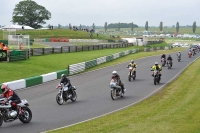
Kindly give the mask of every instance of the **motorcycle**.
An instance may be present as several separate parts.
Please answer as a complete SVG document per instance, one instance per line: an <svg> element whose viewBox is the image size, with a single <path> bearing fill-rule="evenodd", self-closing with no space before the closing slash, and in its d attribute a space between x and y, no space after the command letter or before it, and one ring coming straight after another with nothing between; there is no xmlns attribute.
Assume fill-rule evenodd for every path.
<svg viewBox="0 0 200 133"><path fill-rule="evenodd" d="M157 85L155 84L160 83L160 79L159 75L158 70L152 70L153 72L154 77L153 82L154 80L154 85Z"/></svg>
<svg viewBox="0 0 200 133"><path fill-rule="evenodd" d="M163 66L165 66L166 62L165 58L163 58L161 59L162 65Z"/></svg>
<svg viewBox="0 0 200 133"><path fill-rule="evenodd" d="M177 59L179 63L180 62L181 58L182 57L177 55Z"/></svg>
<svg viewBox="0 0 200 133"><path fill-rule="evenodd" d="M172 61L170 60L168 60L167 63L168 69L171 69L172 65Z"/></svg>
<svg viewBox="0 0 200 133"><path fill-rule="evenodd" d="M68 99L69 101L69 99L73 102L75 102L77 98L77 95L75 90L78 89L74 86L72 86L72 89L69 89L67 86L68 84L64 86L64 85L62 82L61 84L57 84L59 85L55 88L58 89L59 89L59 91L57 95L56 96L56 100L59 105L62 105L65 101L66 103Z"/></svg>
<svg viewBox="0 0 200 133"><path fill-rule="evenodd" d="M136 77L136 71L135 70L137 69L130 66L129 67L128 79L130 82L132 77L134 81ZM132 72L133 70L133 74Z"/></svg>
<svg viewBox="0 0 200 133"><path fill-rule="evenodd" d="M192 55L192 52L189 52L188 55L190 59Z"/></svg>
<svg viewBox="0 0 200 133"><path fill-rule="evenodd" d="M112 79L110 82L111 93L111 97L114 101L119 95L119 97L123 97L124 95L124 94L121 87L120 86L116 84L116 82Z"/></svg>
<svg viewBox="0 0 200 133"><path fill-rule="evenodd" d="M12 110L11 100L4 104L3 101L7 100L6 99L1 97L0 100L0 127L3 123L3 121L6 122L11 122L18 119L23 123L29 123L31 121L32 117L32 113L30 109L28 108L29 104L28 104L27 100L23 99L20 103L16 105L16 109L14 110Z"/></svg>

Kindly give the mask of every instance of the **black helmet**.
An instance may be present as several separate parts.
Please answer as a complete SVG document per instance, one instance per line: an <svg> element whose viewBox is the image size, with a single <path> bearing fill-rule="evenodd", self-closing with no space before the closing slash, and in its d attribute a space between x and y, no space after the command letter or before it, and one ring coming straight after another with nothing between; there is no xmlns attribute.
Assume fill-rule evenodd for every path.
<svg viewBox="0 0 200 133"><path fill-rule="evenodd" d="M134 63L134 60L131 60L131 63Z"/></svg>

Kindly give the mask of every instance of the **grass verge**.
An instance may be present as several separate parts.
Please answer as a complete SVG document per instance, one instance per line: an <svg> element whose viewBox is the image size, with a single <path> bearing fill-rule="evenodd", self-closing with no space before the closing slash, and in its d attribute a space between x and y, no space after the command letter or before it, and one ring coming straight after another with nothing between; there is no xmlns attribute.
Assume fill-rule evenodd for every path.
<svg viewBox="0 0 200 133"><path fill-rule="evenodd" d="M155 95L140 103L109 115L73 126L55 131L48 132L59 133L71 133L69 132L78 133L131 133L135 132L144 133L200 133L200 106L199 102L200 102L199 96L200 92L199 86L200 74L200 58L195 63L191 64L191 66L184 71L181 76L171 83L164 89Z"/></svg>

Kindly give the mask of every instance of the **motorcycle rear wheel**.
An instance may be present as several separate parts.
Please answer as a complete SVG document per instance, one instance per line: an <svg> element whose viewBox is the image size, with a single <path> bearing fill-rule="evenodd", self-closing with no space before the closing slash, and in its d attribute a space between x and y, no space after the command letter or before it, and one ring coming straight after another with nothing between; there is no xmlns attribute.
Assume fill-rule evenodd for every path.
<svg viewBox="0 0 200 133"><path fill-rule="evenodd" d="M59 105L61 105L65 102L64 101L63 99L60 99L60 94L59 92L56 96L56 100Z"/></svg>
<svg viewBox="0 0 200 133"><path fill-rule="evenodd" d="M71 101L74 102L75 102L77 98L77 95L75 91L74 90L72 96Z"/></svg>
<svg viewBox="0 0 200 133"><path fill-rule="evenodd" d="M111 97L114 101L115 100L117 96L116 95L116 89L112 89L114 90L111 90Z"/></svg>
<svg viewBox="0 0 200 133"><path fill-rule="evenodd" d="M0 115L0 127L3 123L3 118L1 114Z"/></svg>
<svg viewBox="0 0 200 133"><path fill-rule="evenodd" d="M23 123L29 123L30 122L32 118L32 114L31 110L27 107L23 107L22 109L22 113L19 117L19 120Z"/></svg>

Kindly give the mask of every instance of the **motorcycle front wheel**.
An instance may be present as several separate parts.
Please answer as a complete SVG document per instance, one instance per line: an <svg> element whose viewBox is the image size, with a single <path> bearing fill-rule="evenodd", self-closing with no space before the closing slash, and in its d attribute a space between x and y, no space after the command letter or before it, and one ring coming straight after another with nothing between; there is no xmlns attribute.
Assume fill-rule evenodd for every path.
<svg viewBox="0 0 200 133"><path fill-rule="evenodd" d="M154 85L156 85L157 79L158 78L154 77Z"/></svg>
<svg viewBox="0 0 200 133"><path fill-rule="evenodd" d="M62 105L64 102L63 98L61 98L61 94L59 92L56 96L56 100L59 105Z"/></svg>
<svg viewBox="0 0 200 133"><path fill-rule="evenodd" d="M22 110L22 114L19 115L19 120L23 123L29 123L30 122L32 118L32 114L31 110L27 107L23 107Z"/></svg>
<svg viewBox="0 0 200 133"><path fill-rule="evenodd" d="M71 101L74 102L75 102L77 98L77 95L75 91L74 90L72 96Z"/></svg>
<svg viewBox="0 0 200 133"><path fill-rule="evenodd" d="M0 127L3 123L3 118L1 114L0 115Z"/></svg>
<svg viewBox="0 0 200 133"><path fill-rule="evenodd" d="M116 89L112 89L114 90L111 90L111 97L114 101L115 100L117 96L116 95Z"/></svg>

